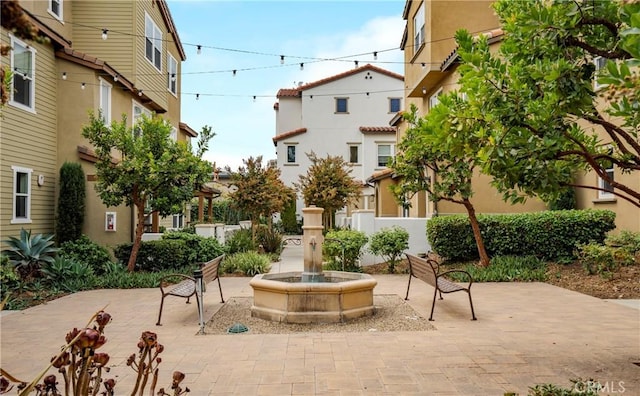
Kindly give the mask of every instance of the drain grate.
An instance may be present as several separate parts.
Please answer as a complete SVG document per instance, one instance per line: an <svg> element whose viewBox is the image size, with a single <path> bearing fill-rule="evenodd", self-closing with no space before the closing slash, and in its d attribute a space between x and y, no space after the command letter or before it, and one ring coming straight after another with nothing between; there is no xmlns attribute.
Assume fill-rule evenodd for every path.
<svg viewBox="0 0 640 396"><path fill-rule="evenodd" d="M243 324L239 323L237 323L233 325L227 330L227 333L243 333L248 331L249 330L248 327Z"/></svg>

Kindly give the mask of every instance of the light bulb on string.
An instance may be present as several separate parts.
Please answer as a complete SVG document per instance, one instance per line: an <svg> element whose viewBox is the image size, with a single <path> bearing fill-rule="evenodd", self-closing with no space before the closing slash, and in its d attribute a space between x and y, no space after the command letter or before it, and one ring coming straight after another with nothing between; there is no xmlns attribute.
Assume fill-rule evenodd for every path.
<svg viewBox="0 0 640 396"><path fill-rule="evenodd" d="M354 61L355 67L356 68L357 68L359 64L358 60L356 60Z"/></svg>
<svg viewBox="0 0 640 396"><path fill-rule="evenodd" d="M280 64L284 64L285 58L285 56L284 55L280 55Z"/></svg>
<svg viewBox="0 0 640 396"><path fill-rule="evenodd" d="M304 70L304 63L300 63L300 69L301 71Z"/></svg>
<svg viewBox="0 0 640 396"><path fill-rule="evenodd" d="M197 54L200 55L202 51L202 47L201 45L197 45Z"/></svg>
<svg viewBox="0 0 640 396"><path fill-rule="evenodd" d="M102 29L102 36L101 34L102 40L107 40L108 36L108 29Z"/></svg>
<svg viewBox="0 0 640 396"><path fill-rule="evenodd" d="M143 95L143 91L141 88L138 92L138 96L141 97Z"/></svg>
<svg viewBox="0 0 640 396"><path fill-rule="evenodd" d="M67 79L67 74L68 73L64 72L62 74L62 79L65 80Z"/></svg>
<svg viewBox="0 0 640 396"><path fill-rule="evenodd" d="M378 58L377 53L378 55L377 51L374 51L373 54L374 60L377 60Z"/></svg>
<svg viewBox="0 0 640 396"><path fill-rule="evenodd" d="M233 69L235 70L232 70L232 74L234 78L235 77L237 73L237 70Z"/></svg>
<svg viewBox="0 0 640 396"><path fill-rule="evenodd" d="M86 86L87 85L83 82L82 84L81 82L81 89L84 90Z"/></svg>
<svg viewBox="0 0 640 396"><path fill-rule="evenodd" d="M253 102L257 101L256 100L256 96L254 94L253 98Z"/></svg>
<svg viewBox="0 0 640 396"><path fill-rule="evenodd" d="M171 75L171 81L174 82L176 81L176 75L177 74L173 73Z"/></svg>
<svg viewBox="0 0 640 396"><path fill-rule="evenodd" d="M118 78L119 78L118 74L116 74L113 79L114 79L114 82L118 82Z"/></svg>

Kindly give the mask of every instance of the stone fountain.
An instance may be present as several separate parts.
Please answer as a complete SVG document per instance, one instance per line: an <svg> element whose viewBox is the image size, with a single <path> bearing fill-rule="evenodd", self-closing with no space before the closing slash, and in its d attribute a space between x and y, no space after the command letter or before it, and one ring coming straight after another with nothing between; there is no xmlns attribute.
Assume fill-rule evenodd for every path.
<svg viewBox="0 0 640 396"><path fill-rule="evenodd" d="M289 323L338 323L361 317L373 315L375 311L373 303L373 290L377 283L375 279L367 274L337 271L322 271L322 253L323 237L322 214L325 209L314 207L302 208L303 216L303 272L293 272L262 274L257 275L249 282L254 292L253 305L251 309L251 316L273 321Z"/></svg>

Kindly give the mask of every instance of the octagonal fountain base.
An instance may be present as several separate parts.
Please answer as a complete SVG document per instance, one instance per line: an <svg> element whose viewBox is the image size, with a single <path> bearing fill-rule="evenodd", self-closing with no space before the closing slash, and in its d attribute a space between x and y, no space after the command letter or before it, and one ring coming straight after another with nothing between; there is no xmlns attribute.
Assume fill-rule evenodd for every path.
<svg viewBox="0 0 640 396"><path fill-rule="evenodd" d="M250 316L277 322L311 324L344 322L353 319L373 315L375 311L373 303L373 290L378 282L368 274L334 271L324 271L324 282L302 282L303 272L292 272L273 274L263 274L257 275L249 282L254 292L253 304Z"/></svg>

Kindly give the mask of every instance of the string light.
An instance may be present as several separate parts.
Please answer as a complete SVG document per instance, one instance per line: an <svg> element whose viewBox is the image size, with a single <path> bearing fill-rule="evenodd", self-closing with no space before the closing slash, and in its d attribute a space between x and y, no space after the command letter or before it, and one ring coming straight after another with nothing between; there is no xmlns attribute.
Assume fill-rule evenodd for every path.
<svg viewBox="0 0 640 396"><path fill-rule="evenodd" d="M377 54L379 53L376 51L374 51L373 54L374 60L377 60L378 58Z"/></svg>
<svg viewBox="0 0 640 396"><path fill-rule="evenodd" d="M115 74L114 79L113 77L114 81L114 82L118 82L118 76L119 78L118 74Z"/></svg>
<svg viewBox="0 0 640 396"><path fill-rule="evenodd" d="M285 56L284 55L280 55L280 64L284 64L285 58Z"/></svg>
<svg viewBox="0 0 640 396"><path fill-rule="evenodd" d="M199 100L200 94L198 94L200 93L196 94L196 100Z"/></svg>
<svg viewBox="0 0 640 396"><path fill-rule="evenodd" d="M423 87L422 90L422 94L425 95L426 95L427 91L425 87Z"/></svg>
<svg viewBox="0 0 640 396"><path fill-rule="evenodd" d="M422 68L425 68L426 67L426 63L424 62L422 62L421 65Z"/></svg>
<svg viewBox="0 0 640 396"><path fill-rule="evenodd" d="M171 81L174 82L176 81L176 75L177 74L173 73L171 75Z"/></svg>
<svg viewBox="0 0 640 396"><path fill-rule="evenodd" d="M102 29L102 36L101 34L102 40L107 40L108 36L108 29Z"/></svg>
<svg viewBox="0 0 640 396"><path fill-rule="evenodd" d="M86 86L87 85L83 82L82 84L81 82L81 89L84 90Z"/></svg>
<svg viewBox="0 0 640 396"><path fill-rule="evenodd" d="M197 45L197 54L200 55L202 51L202 47L201 45Z"/></svg>
<svg viewBox="0 0 640 396"><path fill-rule="evenodd" d="M253 99L254 103L256 101L256 97L254 94Z"/></svg>
<svg viewBox="0 0 640 396"><path fill-rule="evenodd" d="M143 91L141 88L138 92L138 96L141 97L143 95Z"/></svg>
<svg viewBox="0 0 640 396"><path fill-rule="evenodd" d="M232 72L233 77L235 77L237 73L237 71L235 68Z"/></svg>
<svg viewBox="0 0 640 396"><path fill-rule="evenodd" d="M301 71L304 70L304 63L300 63L300 69Z"/></svg>
<svg viewBox="0 0 640 396"><path fill-rule="evenodd" d="M357 68L359 64L358 60L356 60L354 61L355 67L356 68Z"/></svg>
<svg viewBox="0 0 640 396"><path fill-rule="evenodd" d="M65 80L67 79L67 74L68 73L64 72L62 74L62 79Z"/></svg>

